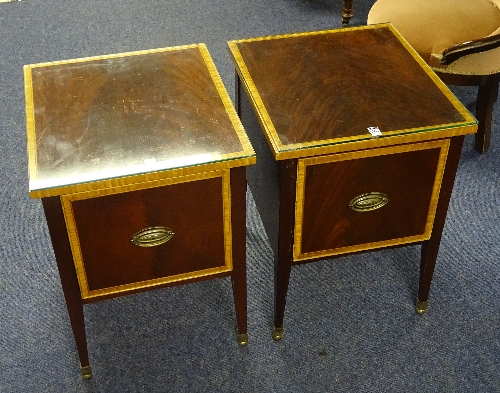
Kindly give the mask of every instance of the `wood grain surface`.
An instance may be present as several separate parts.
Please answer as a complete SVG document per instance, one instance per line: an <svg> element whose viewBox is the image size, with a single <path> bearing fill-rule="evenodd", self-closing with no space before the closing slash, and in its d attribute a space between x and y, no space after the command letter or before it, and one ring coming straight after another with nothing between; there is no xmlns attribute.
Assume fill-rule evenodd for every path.
<svg viewBox="0 0 500 393"><path fill-rule="evenodd" d="M44 66L36 66L31 68L37 157L37 179L60 177L70 177L84 173L113 170L141 165L147 160L158 162L208 154L213 155L243 151L240 141L199 48L193 47L184 49L84 61L66 62Z"/></svg>
<svg viewBox="0 0 500 393"><path fill-rule="evenodd" d="M465 119L404 46L388 28L334 31L327 33L252 40L237 42L238 49L280 139L283 145L363 135L369 135L366 128L376 126L383 132L423 127L430 127L459 122Z"/></svg>
<svg viewBox="0 0 500 393"><path fill-rule="evenodd" d="M85 273L90 291L207 269L225 265L225 259L222 193L221 177L93 198L73 201L72 206L77 228ZM144 248L133 245L130 241L131 237L140 230L156 226L165 226L171 228L175 234L171 240L158 246Z"/></svg>
<svg viewBox="0 0 500 393"><path fill-rule="evenodd" d="M332 249L419 235L425 232L441 149L429 149L307 166L306 171L305 198L303 215L302 248L303 253ZM370 192L382 192L388 196L389 202L379 209L365 212L356 212L349 208L349 203L354 197Z"/></svg>

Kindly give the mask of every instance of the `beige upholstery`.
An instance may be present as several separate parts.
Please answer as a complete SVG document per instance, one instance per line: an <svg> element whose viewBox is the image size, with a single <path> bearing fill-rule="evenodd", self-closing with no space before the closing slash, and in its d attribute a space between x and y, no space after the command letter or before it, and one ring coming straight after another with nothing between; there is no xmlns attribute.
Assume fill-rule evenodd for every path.
<svg viewBox="0 0 500 393"><path fill-rule="evenodd" d="M457 85L478 86L478 93L476 103L476 115L478 122L478 130L475 137L475 149L481 153L487 152L490 144L493 108L498 96L500 81L500 47L462 56L448 65L440 64L444 51L456 45L500 34L500 0L377 0L368 15L368 24L383 23L390 22L434 70L445 83Z"/></svg>
<svg viewBox="0 0 500 393"><path fill-rule="evenodd" d="M488 75L500 72L500 48L466 56L447 66L441 65L439 60L443 51L454 45L500 33L500 0L378 0L373 6L368 15L368 24L391 22L402 35L424 59L428 64L441 72L465 75Z"/></svg>

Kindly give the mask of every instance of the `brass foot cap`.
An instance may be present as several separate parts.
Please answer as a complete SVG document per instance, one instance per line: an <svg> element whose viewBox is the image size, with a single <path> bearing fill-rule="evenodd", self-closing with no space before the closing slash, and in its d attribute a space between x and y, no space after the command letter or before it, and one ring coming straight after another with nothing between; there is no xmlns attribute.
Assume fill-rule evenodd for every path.
<svg viewBox="0 0 500 393"><path fill-rule="evenodd" d="M90 379L92 375L91 367L90 366L86 366L84 367L80 367L80 371L83 379Z"/></svg>
<svg viewBox="0 0 500 393"><path fill-rule="evenodd" d="M272 336L273 340L277 341L281 339L283 335L283 331L284 331L283 327L274 327L273 329Z"/></svg>
<svg viewBox="0 0 500 393"><path fill-rule="evenodd" d="M416 304L415 305L417 313L421 315L422 314L426 311L428 305L428 301L420 301L417 296L416 300Z"/></svg>
<svg viewBox="0 0 500 393"><path fill-rule="evenodd" d="M246 346L248 342L248 334L246 333L242 334L238 334L237 340L239 345L242 346Z"/></svg>

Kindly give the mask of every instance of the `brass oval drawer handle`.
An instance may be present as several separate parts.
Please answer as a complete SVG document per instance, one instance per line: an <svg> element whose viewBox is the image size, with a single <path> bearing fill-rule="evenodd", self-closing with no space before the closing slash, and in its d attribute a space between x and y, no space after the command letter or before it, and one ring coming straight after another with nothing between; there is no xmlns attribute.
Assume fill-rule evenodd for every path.
<svg viewBox="0 0 500 393"><path fill-rule="evenodd" d="M151 247L160 245L167 242L174 236L174 232L170 228L162 226L156 226L154 227L146 228L141 230L133 235L131 239L130 238L131 243L139 247Z"/></svg>
<svg viewBox="0 0 500 393"><path fill-rule="evenodd" d="M372 211L381 208L389 202L389 198L386 194L379 192L370 192L354 197L349 203L349 208L357 212L363 212Z"/></svg>

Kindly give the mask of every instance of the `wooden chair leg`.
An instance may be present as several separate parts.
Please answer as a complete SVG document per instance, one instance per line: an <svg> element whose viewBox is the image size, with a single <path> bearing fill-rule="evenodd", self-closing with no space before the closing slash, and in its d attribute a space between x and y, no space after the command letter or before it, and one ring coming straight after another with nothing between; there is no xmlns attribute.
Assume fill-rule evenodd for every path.
<svg viewBox="0 0 500 393"><path fill-rule="evenodd" d="M348 26L349 22L353 15L353 13L352 4L353 0L344 0L344 4L342 12L342 26Z"/></svg>
<svg viewBox="0 0 500 393"><path fill-rule="evenodd" d="M496 74L486 77L484 81L479 87L476 105L476 115L478 122L478 130L475 137L475 148L479 153L483 153L487 151L490 145L491 133L491 128L493 107L498 97L500 74Z"/></svg>

